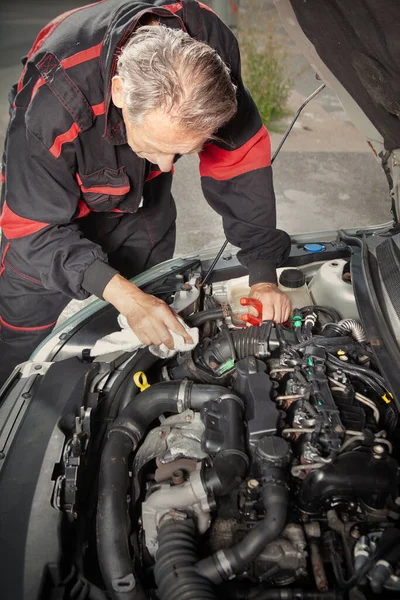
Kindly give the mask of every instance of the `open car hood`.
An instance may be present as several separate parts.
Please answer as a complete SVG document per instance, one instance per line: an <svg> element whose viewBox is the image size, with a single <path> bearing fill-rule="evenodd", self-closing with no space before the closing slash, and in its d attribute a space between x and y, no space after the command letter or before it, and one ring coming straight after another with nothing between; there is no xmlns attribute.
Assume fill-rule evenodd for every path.
<svg viewBox="0 0 400 600"><path fill-rule="evenodd" d="M400 47L398 40L398 24L400 20L400 4L394 0L381 3L373 0L290 0L275 0L275 4L285 28L317 74L338 96L353 123L365 137L385 171L389 183L393 204L394 217L398 222L400 211L400 108L400 79L399 75Z"/></svg>

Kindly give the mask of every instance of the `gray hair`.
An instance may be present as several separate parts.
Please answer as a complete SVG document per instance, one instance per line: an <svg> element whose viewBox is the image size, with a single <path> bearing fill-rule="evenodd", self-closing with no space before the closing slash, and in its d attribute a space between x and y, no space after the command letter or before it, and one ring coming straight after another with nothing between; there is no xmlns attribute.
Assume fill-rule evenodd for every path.
<svg viewBox="0 0 400 600"><path fill-rule="evenodd" d="M229 69L215 50L206 44L193 39L183 31L162 26L144 26L137 30L123 49L118 59L117 72L123 81L125 92L125 101L129 120L134 124L140 124L144 115L157 108L165 110L180 127L188 132L209 137L232 118L237 109L236 88L231 80Z"/></svg>

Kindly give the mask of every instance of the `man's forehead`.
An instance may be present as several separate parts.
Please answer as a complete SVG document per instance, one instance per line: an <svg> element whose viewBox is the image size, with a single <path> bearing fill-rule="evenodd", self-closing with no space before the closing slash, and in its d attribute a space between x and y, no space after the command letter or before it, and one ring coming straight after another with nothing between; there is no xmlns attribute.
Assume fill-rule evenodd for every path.
<svg viewBox="0 0 400 600"><path fill-rule="evenodd" d="M142 140L153 147L155 151L170 153L179 153L184 154L195 150L203 145L206 140L206 136L192 132L184 131L171 117L171 116L160 111L153 111L144 116L141 124L136 127L132 125L141 136Z"/></svg>
<svg viewBox="0 0 400 600"><path fill-rule="evenodd" d="M176 154L174 153L185 154L200 150L206 140L202 138L187 139L186 141L180 140L165 140L164 135L143 135L142 140L147 146L156 152Z"/></svg>

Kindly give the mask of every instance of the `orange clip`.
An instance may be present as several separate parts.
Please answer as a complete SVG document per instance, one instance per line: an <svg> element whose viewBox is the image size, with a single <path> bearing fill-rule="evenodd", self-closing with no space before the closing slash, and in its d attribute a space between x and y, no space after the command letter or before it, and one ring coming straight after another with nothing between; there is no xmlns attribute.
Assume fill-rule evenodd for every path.
<svg viewBox="0 0 400 600"><path fill-rule="evenodd" d="M245 297L240 298L241 306L251 306L257 310L258 314L257 316L252 315L247 313L241 316L241 320L252 325L260 325L262 322L262 317L263 309L262 302L256 299Z"/></svg>

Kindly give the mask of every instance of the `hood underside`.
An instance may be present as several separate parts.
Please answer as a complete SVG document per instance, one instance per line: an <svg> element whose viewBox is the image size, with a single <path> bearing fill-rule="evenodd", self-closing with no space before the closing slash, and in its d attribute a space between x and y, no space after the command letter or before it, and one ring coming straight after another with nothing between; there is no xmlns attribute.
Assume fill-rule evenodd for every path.
<svg viewBox="0 0 400 600"><path fill-rule="evenodd" d="M400 147L400 75L399 71L400 57L400 39L398 33L398 28L400 21L400 3L395 0L380 1L373 0L289 0L297 23L321 60L327 68L362 110L381 135L386 150L392 151ZM289 34L294 25L293 19L287 20L287 12L285 21L289 26ZM278 9L289 2L277 0L276 4ZM311 65L318 70L319 65ZM307 56L311 63L312 57Z"/></svg>

